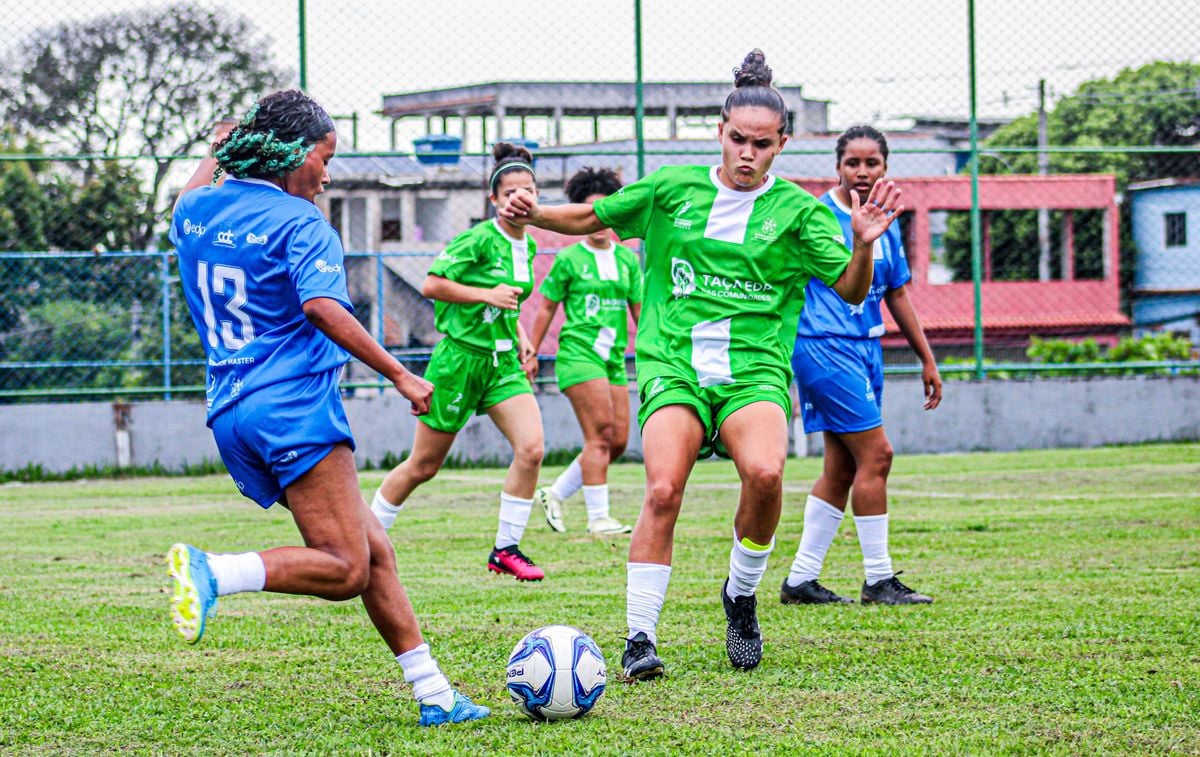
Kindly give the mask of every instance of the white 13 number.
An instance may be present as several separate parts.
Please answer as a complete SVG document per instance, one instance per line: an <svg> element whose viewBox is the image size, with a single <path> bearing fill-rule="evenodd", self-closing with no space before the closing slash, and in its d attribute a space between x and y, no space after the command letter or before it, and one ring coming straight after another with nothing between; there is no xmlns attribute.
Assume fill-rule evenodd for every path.
<svg viewBox="0 0 1200 757"><path fill-rule="evenodd" d="M228 351L236 351L253 340L255 336L253 324L247 313L240 309L247 303L246 277L243 269L233 266L218 264L212 267L211 293L224 296L227 283L232 284L232 292L225 304L225 310L237 319L241 326L241 337L235 336L233 328L233 321L221 320L220 340ZM204 315L209 345L213 348L218 347L217 323L210 293L208 263L201 260L198 264L198 282L204 305Z"/></svg>

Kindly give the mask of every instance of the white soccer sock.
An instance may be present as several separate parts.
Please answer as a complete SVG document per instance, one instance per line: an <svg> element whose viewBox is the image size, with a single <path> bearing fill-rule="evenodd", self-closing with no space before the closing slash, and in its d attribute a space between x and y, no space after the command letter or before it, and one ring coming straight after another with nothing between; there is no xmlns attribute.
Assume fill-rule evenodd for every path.
<svg viewBox="0 0 1200 757"><path fill-rule="evenodd" d="M879 515L854 517L857 532L862 552L866 584L872 585L892 577L894 573L888 547L888 513Z"/></svg>
<svg viewBox="0 0 1200 757"><path fill-rule="evenodd" d="M403 507L403 504L395 505L386 500L382 494L381 489L377 489L370 507L371 510L386 530L390 529L394 523L398 514Z"/></svg>
<svg viewBox="0 0 1200 757"><path fill-rule="evenodd" d="M644 632L652 643L657 643L656 628L664 601L671 573L671 566L651 563L627 563L627 622L630 638L640 632Z"/></svg>
<svg viewBox="0 0 1200 757"><path fill-rule="evenodd" d="M530 516L532 505L532 499L522 499L502 491L500 498L500 505L499 522L494 546L498 549L519 544Z"/></svg>
<svg viewBox="0 0 1200 757"><path fill-rule="evenodd" d="M774 546L774 537L766 547L752 543L749 539L738 539L735 531L733 546L730 553L730 568L726 593L732 600L740 596L753 596L767 568L768 558Z"/></svg>
<svg viewBox="0 0 1200 757"><path fill-rule="evenodd" d="M589 522L609 517L609 491L607 483L598 485L583 485L582 489Z"/></svg>
<svg viewBox="0 0 1200 757"><path fill-rule="evenodd" d="M550 487L550 492L557 500L564 501L578 492L583 485L583 476L578 455L559 476Z"/></svg>
<svg viewBox="0 0 1200 757"><path fill-rule="evenodd" d="M787 579L788 585L795 587L806 581L814 580L820 575L825 557L844 516L843 512L824 500L810 494L806 502L802 537Z"/></svg>
<svg viewBox="0 0 1200 757"><path fill-rule="evenodd" d="M266 577L265 565L260 555L256 552L222 554L206 553L208 565L216 581L218 596L247 592L259 592L264 589Z"/></svg>
<svg viewBox="0 0 1200 757"><path fill-rule="evenodd" d="M417 647L396 657L397 662L401 665L405 681L412 686L414 696L419 703L438 706L447 711L454 706L454 693L450 684L431 655L429 644L423 643Z"/></svg>

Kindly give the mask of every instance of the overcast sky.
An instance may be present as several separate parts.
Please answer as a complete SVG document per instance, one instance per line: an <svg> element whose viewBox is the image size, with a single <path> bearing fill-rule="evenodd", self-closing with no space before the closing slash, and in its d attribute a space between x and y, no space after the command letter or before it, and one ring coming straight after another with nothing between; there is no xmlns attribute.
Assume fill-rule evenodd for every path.
<svg viewBox="0 0 1200 757"><path fill-rule="evenodd" d="M643 0L644 77L648 81L729 81L731 69L751 47L763 48L780 84L803 86L806 96L831 100L831 128L865 120L893 127L901 117L914 114L965 115L968 109L966 0L878 0L854 3L802 0L755 0L737 5L726 0ZM363 149L387 148L387 123L375 115L384 94L496 80L633 80L635 66L633 0L557 0L409 2L405 0L307 1L309 91L333 113L359 112ZM1052 95L1068 94L1081 82L1154 60L1200 61L1200 14L1196 0L976 0L980 116L1016 116L1035 108L1037 79L1048 79ZM35 27L147 4L123 0L0 0L0 40L7 49ZM277 62L297 71L298 3L291 0L242 0L231 4L201 3L245 14L273 38Z"/></svg>

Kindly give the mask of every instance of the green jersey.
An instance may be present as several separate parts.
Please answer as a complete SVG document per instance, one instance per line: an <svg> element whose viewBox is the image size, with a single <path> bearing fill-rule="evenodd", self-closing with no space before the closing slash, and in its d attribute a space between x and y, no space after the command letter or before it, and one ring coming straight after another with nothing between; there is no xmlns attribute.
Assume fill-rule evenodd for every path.
<svg viewBox="0 0 1200 757"><path fill-rule="evenodd" d="M628 341L628 304L642 302L642 275L638 258L629 248L613 243L605 250L597 250L584 241L561 250L538 290L548 299L563 303L566 318L559 335L559 358L582 352L594 353L603 361L623 355Z"/></svg>
<svg viewBox="0 0 1200 757"><path fill-rule="evenodd" d="M593 205L598 218L624 238L642 238L645 242L645 290L636 351L639 384L643 375L690 377L702 388L727 384L791 382L790 360L798 318L804 303L805 287L812 276L831 286L847 267L851 256L832 211L795 184L770 176L757 191L734 191L719 182L716 167L675 166L665 167Z"/></svg>
<svg viewBox="0 0 1200 757"><path fill-rule="evenodd" d="M478 224L454 238L436 260L428 272L465 285L490 289L501 283L519 287L518 306L532 293L534 283L533 262L536 246L531 237L516 239L507 235L493 219ZM460 304L437 301L435 305L435 325L438 330L461 345L489 352L506 352L516 348L519 310L505 310L481 303Z"/></svg>

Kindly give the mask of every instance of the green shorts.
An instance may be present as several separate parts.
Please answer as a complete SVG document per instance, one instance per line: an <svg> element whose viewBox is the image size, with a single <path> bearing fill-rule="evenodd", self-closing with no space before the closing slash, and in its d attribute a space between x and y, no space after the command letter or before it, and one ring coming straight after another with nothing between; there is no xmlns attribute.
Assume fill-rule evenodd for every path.
<svg viewBox="0 0 1200 757"><path fill-rule="evenodd" d="M693 408L703 425L706 442L702 444L698 459L705 459L714 454L724 457L730 457L719 437L720 426L733 413L746 406L759 401L773 402L782 408L787 418L791 418L791 399L787 386L776 380L767 380L760 383L741 382L700 388L695 379L663 374L654 375L648 370L645 375L639 375L639 395L641 402L638 415L640 429L644 426L650 416L660 408L671 405L683 405Z"/></svg>
<svg viewBox="0 0 1200 757"><path fill-rule="evenodd" d="M610 385L623 386L628 385L628 379L624 354L614 351L614 355L607 361L602 360L600 356L590 351L586 353L580 350L560 350L555 362L555 375L560 391L589 380L606 379Z"/></svg>
<svg viewBox="0 0 1200 757"><path fill-rule="evenodd" d="M429 413L419 419L430 428L448 433L456 433L462 429L473 415L482 414L489 408L511 397L523 394L532 394L532 388L520 365L515 351L492 353L467 347L444 337L436 346L424 376L435 386Z"/></svg>

